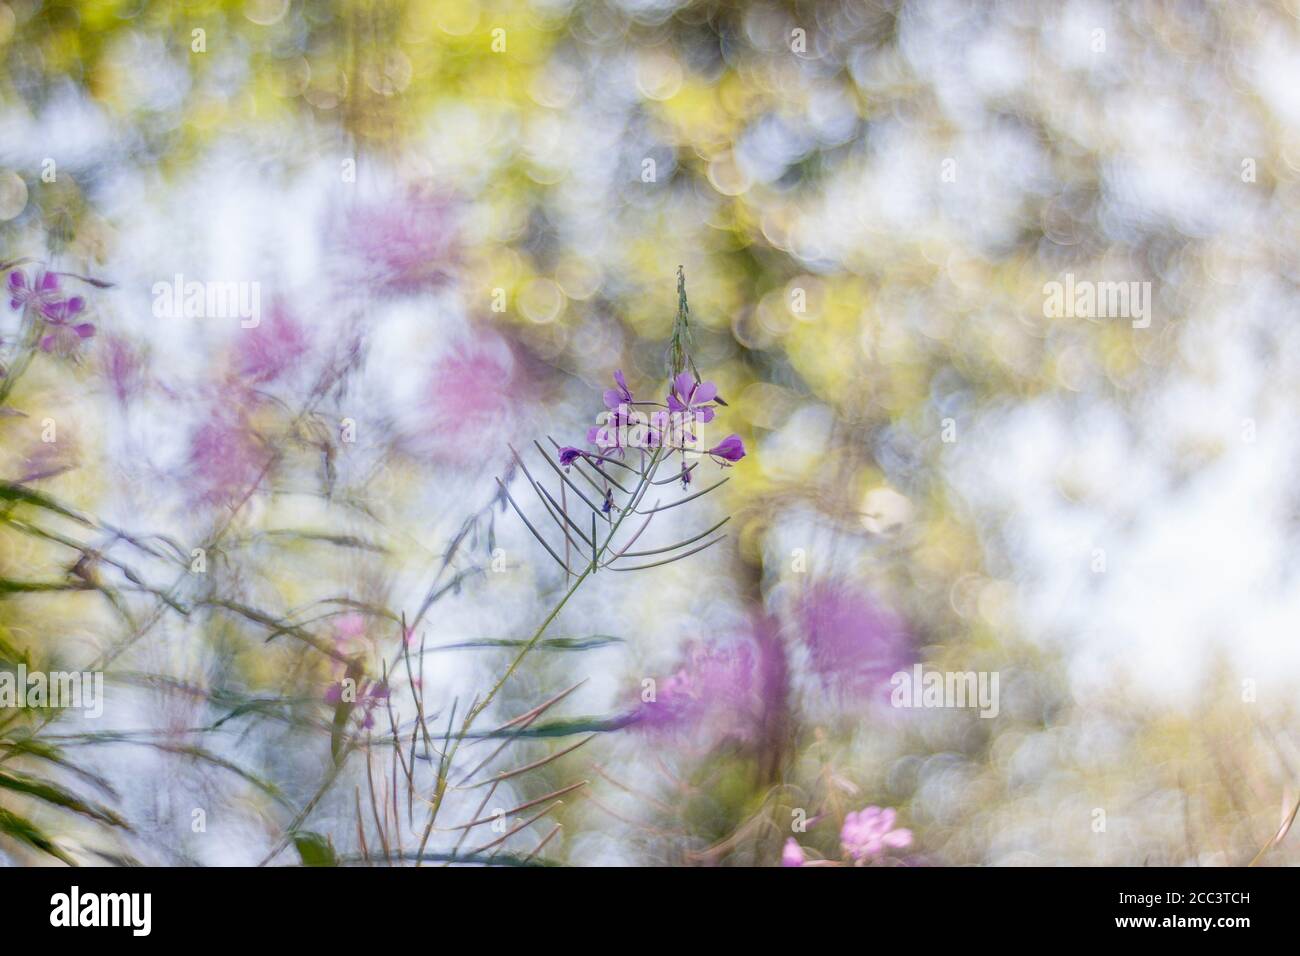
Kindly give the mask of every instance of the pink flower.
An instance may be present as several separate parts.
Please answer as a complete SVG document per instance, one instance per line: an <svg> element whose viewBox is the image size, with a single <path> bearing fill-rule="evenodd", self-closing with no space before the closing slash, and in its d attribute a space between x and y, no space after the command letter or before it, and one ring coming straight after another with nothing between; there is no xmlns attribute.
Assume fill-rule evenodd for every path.
<svg viewBox="0 0 1300 956"><path fill-rule="evenodd" d="M441 285L448 279L455 261L455 224L452 203L446 198L413 192L360 205L350 211L340 231L346 254L357 264L356 282L366 288L390 293L409 294Z"/></svg>
<svg viewBox="0 0 1300 956"><path fill-rule="evenodd" d="M858 812L846 814L841 831L841 841L844 852L857 861L881 857L887 848L901 848L909 846L912 841L912 832L907 829L893 829L897 813L894 809L869 806Z"/></svg>
<svg viewBox="0 0 1300 956"><path fill-rule="evenodd" d="M904 622L899 616L876 604L864 591L844 582L831 581L815 583L796 604L795 616L799 633L809 650L812 668L825 684L836 686L845 694L868 695L887 689L889 677L911 661L911 640Z"/></svg>
<svg viewBox="0 0 1300 956"><path fill-rule="evenodd" d="M756 723L759 709L759 667L754 645L748 639L729 644L715 644L691 649L688 661L669 677L658 682L653 700L643 701L637 711L637 720L649 730L676 732L703 729L747 737Z"/></svg>
<svg viewBox="0 0 1300 956"><path fill-rule="evenodd" d="M144 385L146 376L144 357L128 341L116 336L109 336L100 351L102 372L118 401L124 405Z"/></svg>
<svg viewBox="0 0 1300 956"><path fill-rule="evenodd" d="M253 491L270 460L270 455L260 442L244 417L232 412L218 411L212 418L198 427L191 437L188 475L196 500L210 504L237 502Z"/></svg>
<svg viewBox="0 0 1300 956"><path fill-rule="evenodd" d="M334 638L336 649L347 656L353 656L365 650L365 641L367 630L366 616L358 612L350 612L339 617L334 624Z"/></svg>
<svg viewBox="0 0 1300 956"><path fill-rule="evenodd" d="M805 861L805 855L802 848L793 837L787 839L783 849L781 864L782 867L802 867Z"/></svg>
<svg viewBox="0 0 1300 956"><path fill-rule="evenodd" d="M529 393L533 390L533 380L508 342L496 335L483 334L444 354L433 367L423 408L425 420L418 438L433 457L454 464L467 464L481 460L481 451L485 444L496 443L503 446L516 425Z"/></svg>
<svg viewBox="0 0 1300 956"><path fill-rule="evenodd" d="M266 320L256 327L241 333L235 359L236 371L247 383L261 384L269 382L289 371L300 362L309 349L309 340L301 324L293 318L285 307L277 303Z"/></svg>

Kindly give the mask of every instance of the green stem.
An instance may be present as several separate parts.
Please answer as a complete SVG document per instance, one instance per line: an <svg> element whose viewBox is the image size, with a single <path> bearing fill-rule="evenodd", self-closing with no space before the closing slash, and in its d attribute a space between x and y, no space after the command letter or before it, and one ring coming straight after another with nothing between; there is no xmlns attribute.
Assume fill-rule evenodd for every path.
<svg viewBox="0 0 1300 956"><path fill-rule="evenodd" d="M603 543L594 555L593 560L576 579L514 658L509 666L483 698L475 703L467 713L456 741L451 745L445 760L441 762L439 774L430 808L430 813L419 847L419 855L423 855L447 789L449 773L459 747L478 717L491 703L528 654L532 651L566 604L592 572L611 543L628 514L632 513L638 502L650 485L661 461L662 449L656 449L627 503L614 523Z"/></svg>

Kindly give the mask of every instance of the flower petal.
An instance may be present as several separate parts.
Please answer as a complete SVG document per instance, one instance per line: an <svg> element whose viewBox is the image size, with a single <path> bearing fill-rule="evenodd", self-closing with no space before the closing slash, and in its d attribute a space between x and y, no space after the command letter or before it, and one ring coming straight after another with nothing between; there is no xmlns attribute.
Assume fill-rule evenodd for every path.
<svg viewBox="0 0 1300 956"><path fill-rule="evenodd" d="M883 837L883 841L886 845L897 848L908 847L912 842L912 832L908 829L904 828L891 831Z"/></svg>

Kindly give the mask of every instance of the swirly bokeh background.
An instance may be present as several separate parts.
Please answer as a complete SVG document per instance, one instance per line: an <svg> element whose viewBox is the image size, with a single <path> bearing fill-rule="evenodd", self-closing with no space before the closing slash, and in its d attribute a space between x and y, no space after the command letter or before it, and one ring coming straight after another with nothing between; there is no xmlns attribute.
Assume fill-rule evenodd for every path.
<svg viewBox="0 0 1300 956"><path fill-rule="evenodd" d="M38 863L410 862L423 851L524 864L1229 864L1297 861L1285 831L1300 795L1298 522L1300 6L1202 3L576 0L5 0L0 3L0 262L6 264L0 445L0 670L101 672L104 709L0 707L0 861ZM550 440L579 446L619 368L638 395L662 396L683 266L696 366L724 397L712 435L739 434L748 454L729 468L700 464L717 491L666 513L643 540L651 550L730 518L718 545L671 564L585 582L495 697L479 726L529 732L465 738L449 773L442 763L459 726L563 594L568 583L497 490L500 476L532 519L546 521L510 446L560 495ZM897 675L970 674L991 694L983 706L899 706Z"/></svg>

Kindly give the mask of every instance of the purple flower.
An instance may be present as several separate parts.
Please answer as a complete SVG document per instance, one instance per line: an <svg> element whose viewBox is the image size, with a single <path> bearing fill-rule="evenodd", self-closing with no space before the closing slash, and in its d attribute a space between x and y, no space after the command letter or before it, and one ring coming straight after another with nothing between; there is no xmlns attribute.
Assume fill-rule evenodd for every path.
<svg viewBox="0 0 1300 956"><path fill-rule="evenodd" d="M745 457L746 451L741 438L736 434L731 434L725 438L715 447L709 450L708 454L716 459L720 459L726 462L734 463Z"/></svg>
<svg viewBox="0 0 1300 956"><path fill-rule="evenodd" d="M455 246L456 229L453 204L446 196L429 195L413 190L406 195L396 195L374 202L360 204L349 211L346 221L337 232L347 253L356 266L356 284L375 290L400 294L416 293L442 285L450 278L457 257Z"/></svg>
<svg viewBox="0 0 1300 956"><path fill-rule="evenodd" d="M373 712L380 702L388 700L391 692L386 684L375 682L369 682L363 692L360 702L362 709L362 727L366 729L373 727L375 722Z"/></svg>
<svg viewBox="0 0 1300 956"><path fill-rule="evenodd" d="M890 676L911 661L910 635L902 618L877 604L862 590L841 581L816 582L796 603L795 616L799 633L808 648L812 668L826 685L834 685L847 694L869 695L886 690Z"/></svg>
<svg viewBox="0 0 1300 956"><path fill-rule="evenodd" d="M783 849L781 864L782 867L802 867L805 861L805 855L803 849L793 837L787 839Z"/></svg>
<svg viewBox="0 0 1300 956"><path fill-rule="evenodd" d="M614 379L618 388L606 390L603 395L604 403L609 410L614 411L618 410L620 406L629 406L634 403L634 399L626 383L623 371L619 369L614 372Z"/></svg>
<svg viewBox="0 0 1300 956"><path fill-rule="evenodd" d="M481 462L481 448L499 438L503 440L516 428L531 406L530 398L536 393L536 381L532 371L507 340L491 333L484 333L449 349L434 363L421 412L424 420L417 435L417 449L447 464L465 466Z"/></svg>
<svg viewBox="0 0 1300 956"><path fill-rule="evenodd" d="M267 321L241 335L235 362L237 372L244 380L254 383L267 383L279 377L299 363L308 350L309 344L307 334L299 322L281 305L277 304Z"/></svg>
<svg viewBox="0 0 1300 956"><path fill-rule="evenodd" d="M102 358L102 371L118 401L124 404L145 384L146 372L143 356L124 339L111 335L99 352Z"/></svg>
<svg viewBox="0 0 1300 956"><path fill-rule="evenodd" d="M29 306L44 311L46 307L61 301L59 285L57 274L38 268L34 279L29 287L26 274L21 270L15 270L9 274L8 285L11 297L10 304L13 309L22 309Z"/></svg>
<svg viewBox="0 0 1300 956"><path fill-rule="evenodd" d="M583 450L570 446L565 446L560 449L558 455L560 464L566 467L571 466L576 459L582 457L586 454Z"/></svg>
<svg viewBox="0 0 1300 956"><path fill-rule="evenodd" d="M390 690L385 683L372 681L363 681L352 702L360 707L361 726L365 729L373 727L375 722L373 712L379 705L381 701L386 701L390 695ZM336 681L326 689L324 700L332 706L344 701L343 691L345 686L343 681Z"/></svg>
<svg viewBox="0 0 1300 956"><path fill-rule="evenodd" d="M657 448L661 438L661 423L656 416L645 416L625 405L621 405L616 409L605 412L599 419L601 423L589 429L587 433L587 441L600 449L603 453L616 452L620 454L628 447Z"/></svg>
<svg viewBox="0 0 1300 956"><path fill-rule="evenodd" d="M895 829L896 810L889 808L883 809L876 806L869 806L858 812L851 812L845 817L841 831L841 841L844 852L856 861L881 857L887 848L901 848L909 846L912 841L912 832L906 828Z"/></svg>
<svg viewBox="0 0 1300 956"><path fill-rule="evenodd" d="M671 676L659 681L652 700L643 700L637 712L637 718L647 729L668 732L702 730L748 736L754 727L759 706L759 670L754 645L748 639L733 643L691 648L688 661Z"/></svg>
<svg viewBox="0 0 1300 956"><path fill-rule="evenodd" d="M713 403L717 396L717 388L713 382L696 382L692 374L685 370L673 380L667 399L667 403L670 411L703 423L711 422L715 414Z"/></svg>
<svg viewBox="0 0 1300 956"><path fill-rule="evenodd" d="M198 427L191 437L189 453L189 475L196 499L209 504L231 503L251 494L270 461L270 456L242 414L219 410L209 420Z"/></svg>
<svg viewBox="0 0 1300 956"><path fill-rule="evenodd" d="M84 307L84 300L80 296L46 302L40 306L41 314L45 320L49 330L40 340L40 348L46 352L56 352L61 355L72 356L77 350L82 341L95 335L95 327L91 322L73 322Z"/></svg>

